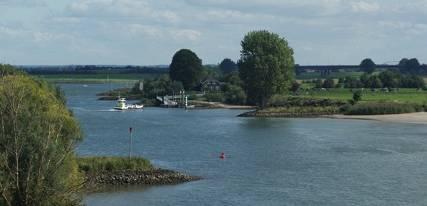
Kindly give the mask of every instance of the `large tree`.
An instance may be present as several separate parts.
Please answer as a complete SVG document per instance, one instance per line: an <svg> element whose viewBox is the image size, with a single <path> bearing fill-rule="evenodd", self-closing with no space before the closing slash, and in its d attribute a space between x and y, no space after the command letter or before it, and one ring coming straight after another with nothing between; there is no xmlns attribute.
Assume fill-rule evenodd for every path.
<svg viewBox="0 0 427 206"><path fill-rule="evenodd" d="M270 98L275 94L284 92L291 83L294 75L294 65L293 50L289 46L287 41L276 34L264 30L250 32L246 35L241 43L242 48L241 53L241 57L238 63L239 67L239 74L243 82L249 103L256 104L262 108L266 106Z"/></svg>
<svg viewBox="0 0 427 206"><path fill-rule="evenodd" d="M65 105L55 88L42 81L34 80L27 76L0 66L0 197L0 205L67 205L80 204L76 191L80 186L81 181L75 159L74 148L81 137L79 125Z"/></svg>
<svg viewBox="0 0 427 206"><path fill-rule="evenodd" d="M193 89L199 83L203 68L202 64L202 60L198 58L198 57L195 53L188 49L182 49L175 53L175 54L170 65L170 72L169 70L171 80L176 81L182 82L183 85L186 90Z"/></svg>
<svg viewBox="0 0 427 206"><path fill-rule="evenodd" d="M372 59L368 58L364 59L360 64L360 69L364 72L370 74L372 74L375 70L376 65L373 61Z"/></svg>
<svg viewBox="0 0 427 206"><path fill-rule="evenodd" d="M404 58L399 62L399 70L401 73L408 74L418 74L422 72L422 68L420 63L419 63L418 59L414 58L410 59Z"/></svg>
<svg viewBox="0 0 427 206"><path fill-rule="evenodd" d="M220 64L219 66L223 74L227 74L238 70L238 67L236 63L230 59L229 58L225 58Z"/></svg>

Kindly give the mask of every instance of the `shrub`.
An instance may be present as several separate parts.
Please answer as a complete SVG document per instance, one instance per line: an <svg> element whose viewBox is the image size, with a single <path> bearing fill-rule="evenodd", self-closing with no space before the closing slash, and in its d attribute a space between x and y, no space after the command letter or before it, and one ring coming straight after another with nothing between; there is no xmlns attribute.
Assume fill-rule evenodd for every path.
<svg viewBox="0 0 427 206"><path fill-rule="evenodd" d="M333 79L326 79L323 83L323 88L333 88L335 87L335 83Z"/></svg>
<svg viewBox="0 0 427 206"><path fill-rule="evenodd" d="M207 93L205 96L206 100L210 102L224 102L224 94L219 92L215 93Z"/></svg>
<svg viewBox="0 0 427 206"><path fill-rule="evenodd" d="M362 100L362 93L359 89L357 92L356 90L353 94L352 101L353 104L355 104L360 101Z"/></svg>
<svg viewBox="0 0 427 206"><path fill-rule="evenodd" d="M341 111L345 113L343 114L350 115L375 115L394 114L409 113L425 111L422 105L410 104L387 103L362 103L364 104L359 104L351 106L348 105L341 107Z"/></svg>
<svg viewBox="0 0 427 206"><path fill-rule="evenodd" d="M341 106L345 104L345 102L337 100L325 99L312 99L308 98L292 97L278 96L274 96L270 102L270 106L275 107L282 107L303 106L323 107L330 106L337 106L337 107Z"/></svg>
<svg viewBox="0 0 427 206"><path fill-rule="evenodd" d="M225 93L224 95L225 101L226 103L231 104L236 104L241 105L246 103L246 95L242 88L239 86L230 85L226 85L224 89Z"/></svg>

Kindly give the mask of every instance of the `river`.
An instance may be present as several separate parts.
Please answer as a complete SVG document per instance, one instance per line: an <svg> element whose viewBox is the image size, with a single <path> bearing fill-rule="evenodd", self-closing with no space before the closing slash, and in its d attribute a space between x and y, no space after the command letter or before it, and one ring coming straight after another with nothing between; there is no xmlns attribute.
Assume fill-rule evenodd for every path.
<svg viewBox="0 0 427 206"><path fill-rule="evenodd" d="M128 127L134 128L133 155L146 157L159 167L171 169L202 177L202 180L173 186L133 187L112 187L108 191L86 195L83 200L88 206L143 205L314 205L427 205L427 129L425 125L402 124L371 121L323 119L268 119L238 118L239 110L194 110L147 108L143 111L117 112L111 110L115 102L97 101L95 93L108 90L108 85L100 84L92 84L85 86L78 84L61 84L68 99L68 104L81 124L86 139L75 149L80 156L106 155L123 156L128 155ZM222 151L227 157L222 161L219 157Z"/></svg>

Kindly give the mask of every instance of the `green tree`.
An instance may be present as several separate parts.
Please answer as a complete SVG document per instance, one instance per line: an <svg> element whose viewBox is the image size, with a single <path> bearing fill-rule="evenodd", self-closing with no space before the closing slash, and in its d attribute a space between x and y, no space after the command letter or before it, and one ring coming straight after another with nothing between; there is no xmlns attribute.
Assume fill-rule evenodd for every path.
<svg viewBox="0 0 427 206"><path fill-rule="evenodd" d="M418 60L419 59L414 58L410 59L404 58L399 62L398 66L400 72L404 74L418 74L422 73L423 68L422 67Z"/></svg>
<svg viewBox="0 0 427 206"><path fill-rule="evenodd" d="M188 49L182 49L175 53L175 54L170 65L170 70L169 72L171 80L176 81L180 81L183 85L186 90L193 89L199 83L203 69L202 62L195 53Z"/></svg>
<svg viewBox="0 0 427 206"><path fill-rule="evenodd" d="M376 76L372 76L370 77L366 86L367 88L371 88L373 89L378 88L382 88L383 86L383 85L380 78L379 77L375 75Z"/></svg>
<svg viewBox="0 0 427 206"><path fill-rule="evenodd" d="M284 92L289 87L294 75L294 65L293 50L289 46L287 41L276 34L265 31L253 31L246 35L241 43L242 48L241 53L241 57L238 63L239 67L239 74L244 84L244 88L247 94L248 102L256 104L262 108L266 106L270 98L275 94Z"/></svg>
<svg viewBox="0 0 427 206"><path fill-rule="evenodd" d="M322 87L325 88L333 88L335 87L335 83L333 79L329 78L327 79L326 79L323 83Z"/></svg>
<svg viewBox="0 0 427 206"><path fill-rule="evenodd" d="M321 79L316 79L315 81L314 79L315 87L316 88L322 88L323 86L323 80Z"/></svg>
<svg viewBox="0 0 427 206"><path fill-rule="evenodd" d="M416 58L412 58L411 60L410 58L406 64L406 70L407 70L409 74L417 74L421 73L421 66L419 62Z"/></svg>
<svg viewBox="0 0 427 206"><path fill-rule="evenodd" d="M358 90L354 92L353 95L352 99L351 104L355 104L362 100L362 91Z"/></svg>
<svg viewBox="0 0 427 206"><path fill-rule="evenodd" d="M246 95L243 89L239 86L228 84L227 83L224 87L224 92L225 102L229 104L233 104L242 105L246 103Z"/></svg>
<svg viewBox="0 0 427 206"><path fill-rule="evenodd" d="M373 61L372 59L368 58L364 59L360 64L360 69L366 73L370 74L374 72L375 70L376 65Z"/></svg>
<svg viewBox="0 0 427 206"><path fill-rule="evenodd" d="M0 205L20 205L24 206L31 205L41 206L46 205L70 205L79 204L80 200L76 192L80 188L82 181L79 174L73 151L76 145L81 139L79 125L65 105L63 100L59 99L60 96L55 89L44 82L34 80L22 74L14 75L9 74L0 77Z"/></svg>
<svg viewBox="0 0 427 206"><path fill-rule="evenodd" d="M223 74L227 74L238 70L238 67L236 63L230 59L229 58L225 58L220 64L219 66Z"/></svg>
<svg viewBox="0 0 427 206"><path fill-rule="evenodd" d="M398 72L390 71L385 71L379 74L379 78L381 81L383 85L383 87L390 88L396 88L400 87L401 81L401 76Z"/></svg>
<svg viewBox="0 0 427 206"><path fill-rule="evenodd" d="M301 84L296 81L293 81L290 89L293 93L297 93L301 87Z"/></svg>

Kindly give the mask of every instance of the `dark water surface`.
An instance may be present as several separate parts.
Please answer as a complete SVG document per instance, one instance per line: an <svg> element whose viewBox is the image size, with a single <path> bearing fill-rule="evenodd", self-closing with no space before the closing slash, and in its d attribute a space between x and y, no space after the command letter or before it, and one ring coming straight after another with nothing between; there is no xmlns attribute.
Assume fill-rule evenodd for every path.
<svg viewBox="0 0 427 206"><path fill-rule="evenodd" d="M399 124L370 121L319 119L256 119L235 117L243 111L231 110L191 110L150 108L137 112L115 112L111 110L115 102L96 101L95 93L108 90L108 85L97 84L84 87L79 84L63 84L68 99L68 103L79 120L86 136L85 139L77 149L78 155L109 155L126 156L128 152L128 127L134 127L134 155L143 156L149 159L157 166L176 170L203 177L201 181L171 186L111 188L108 192L91 194L85 197L85 203L90 206L137 205L338 205L427 205L427 127L423 125ZM221 152L225 152L227 158L221 161L218 157Z"/></svg>

